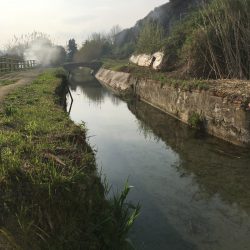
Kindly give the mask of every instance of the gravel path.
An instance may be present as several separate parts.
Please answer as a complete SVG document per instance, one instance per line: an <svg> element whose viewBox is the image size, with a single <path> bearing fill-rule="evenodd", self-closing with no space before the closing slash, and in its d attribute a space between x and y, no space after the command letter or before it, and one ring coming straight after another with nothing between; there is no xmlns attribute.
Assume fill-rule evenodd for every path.
<svg viewBox="0 0 250 250"><path fill-rule="evenodd" d="M43 72L43 70L41 69L34 69L34 70L19 72L18 73L16 72L4 75L0 77L1 80L11 80L20 79L13 84L2 86L0 86L0 103L2 102L5 96L18 87L21 87L30 84L37 76Z"/></svg>

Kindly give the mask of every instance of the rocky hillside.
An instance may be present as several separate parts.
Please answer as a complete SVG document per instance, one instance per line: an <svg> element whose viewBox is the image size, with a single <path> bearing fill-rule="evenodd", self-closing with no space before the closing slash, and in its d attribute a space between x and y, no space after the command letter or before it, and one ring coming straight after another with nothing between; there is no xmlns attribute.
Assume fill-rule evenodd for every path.
<svg viewBox="0 0 250 250"><path fill-rule="evenodd" d="M130 28L131 29L126 29L119 33L116 38L116 43L118 46L122 46L127 43L135 42L137 37L140 30L143 26L148 20L153 20L162 25L167 35L170 32L175 23L185 17L189 12L203 3L204 3L204 0L172 0L165 4L156 8L152 11L145 17L137 22L134 27Z"/></svg>
<svg viewBox="0 0 250 250"><path fill-rule="evenodd" d="M236 79L250 79L250 51L249 47L250 39L249 32L250 14L250 0L169 0L171 1L155 9L151 12L143 19L138 21L134 27L123 31L117 35L116 44L120 48L136 54L146 54L150 55L161 50L164 54L164 60L162 70L170 72L176 71L180 75L206 79L210 78L217 79L227 78Z"/></svg>

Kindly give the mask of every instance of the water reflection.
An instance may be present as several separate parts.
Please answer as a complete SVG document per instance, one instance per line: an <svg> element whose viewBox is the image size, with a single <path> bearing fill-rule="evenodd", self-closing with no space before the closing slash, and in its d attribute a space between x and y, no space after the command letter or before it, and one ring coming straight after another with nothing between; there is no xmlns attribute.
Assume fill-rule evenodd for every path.
<svg viewBox="0 0 250 250"><path fill-rule="evenodd" d="M78 82L74 78L71 83L74 97L74 103L72 108L71 117L75 122L85 121L89 130L90 140L91 145L97 149L97 162L107 176L114 189L120 189L129 175L129 183L135 187L130 197L135 202L140 201L142 205L142 212L132 232L131 237L135 242L138 249L159 250L172 249L203 249L224 250L249 249L250 243L250 193L249 184L250 172L249 155L246 151L223 142L215 138L198 134L185 125L154 108L144 103L133 101L126 103L101 86L96 80L85 80L84 75L78 76Z"/></svg>
<svg viewBox="0 0 250 250"><path fill-rule="evenodd" d="M89 69L83 68L85 69L79 69L74 72L71 76L70 82L70 86L73 91L78 91L79 96L80 94L85 96L94 103L100 106L103 102L106 96L110 98L112 102L116 106L120 104L121 100L105 89L104 88L100 88L100 84L95 77L92 76ZM84 88L81 87L84 85Z"/></svg>
<svg viewBox="0 0 250 250"><path fill-rule="evenodd" d="M142 102L135 101L128 104L128 108L136 116L139 121L140 128L146 139L153 131L153 134L164 141L168 147L170 147L179 154L181 160L179 165L176 166L181 176L192 176L200 188L198 192L195 196L195 199L210 198L216 194L225 201L230 204L236 204L250 214L250 192L249 188L250 172L250 155L248 151L219 140L208 135L200 134L193 130L191 130L185 125L173 118L168 116L152 107Z"/></svg>

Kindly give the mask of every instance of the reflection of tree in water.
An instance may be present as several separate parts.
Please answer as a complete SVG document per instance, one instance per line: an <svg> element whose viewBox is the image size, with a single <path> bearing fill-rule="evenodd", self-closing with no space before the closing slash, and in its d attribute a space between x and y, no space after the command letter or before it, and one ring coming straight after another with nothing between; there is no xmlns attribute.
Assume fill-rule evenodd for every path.
<svg viewBox="0 0 250 250"><path fill-rule="evenodd" d="M79 70L79 69L72 73L70 80L70 85L72 90L75 91L77 90L81 92L81 94L88 97L92 101L101 105L104 99L106 94L104 90L101 86L99 82L91 75L89 70L87 69L83 69Z"/></svg>
<svg viewBox="0 0 250 250"><path fill-rule="evenodd" d="M142 129L146 136L151 136L151 131L175 151L180 155L181 162L177 167L181 177L188 175L192 176L200 188L196 198L202 199L207 198L211 198L218 193L222 200L231 205L236 203L250 214L250 191L249 187L250 171L250 155L246 150L236 147L211 136L200 135L195 131L184 124L173 118L142 102L128 103L128 106L132 113L134 113L140 122L139 129Z"/></svg>
<svg viewBox="0 0 250 250"><path fill-rule="evenodd" d="M99 105L103 103L105 97L109 97L111 101L115 106L119 105L121 101L118 97L114 95L100 84L100 82L94 77L90 74L90 69L83 68L81 69L75 70L72 74L70 80L70 84L71 88L73 91L80 90L81 94L87 97L92 101Z"/></svg>
<svg viewBox="0 0 250 250"><path fill-rule="evenodd" d="M114 104L116 106L120 105L121 101L121 99L113 94L109 92L108 93L109 98L110 97L112 104Z"/></svg>
<svg viewBox="0 0 250 250"><path fill-rule="evenodd" d="M150 139L154 140L158 142L160 141L160 137L156 135L148 125L142 121L138 119L136 120L137 122L139 134L142 134L146 140L149 139Z"/></svg>
<svg viewBox="0 0 250 250"><path fill-rule="evenodd" d="M96 79L91 75L91 69L87 68L83 68L81 67L77 69L75 69L75 70L71 72L70 79L73 82L77 84L80 84L84 82L88 82L94 80L92 79Z"/></svg>

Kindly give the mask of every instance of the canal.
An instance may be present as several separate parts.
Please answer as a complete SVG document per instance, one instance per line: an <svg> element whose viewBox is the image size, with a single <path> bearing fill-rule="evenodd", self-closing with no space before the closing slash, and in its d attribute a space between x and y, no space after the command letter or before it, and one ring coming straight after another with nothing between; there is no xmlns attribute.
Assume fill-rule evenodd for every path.
<svg viewBox="0 0 250 250"><path fill-rule="evenodd" d="M70 86L74 100L70 113L71 119L77 123L85 122L88 129L89 143L95 149L99 170L107 179L112 186L112 193L121 190L127 179L130 185L134 186L128 198L134 203L138 202L142 205L141 213L134 226L129 236L138 250L186 250L190 249L233 250L239 250L250 249L250 155L248 151L231 145L213 137L200 134L178 121L145 103L133 100L126 102L116 96L83 70L77 70L71 77Z"/></svg>

